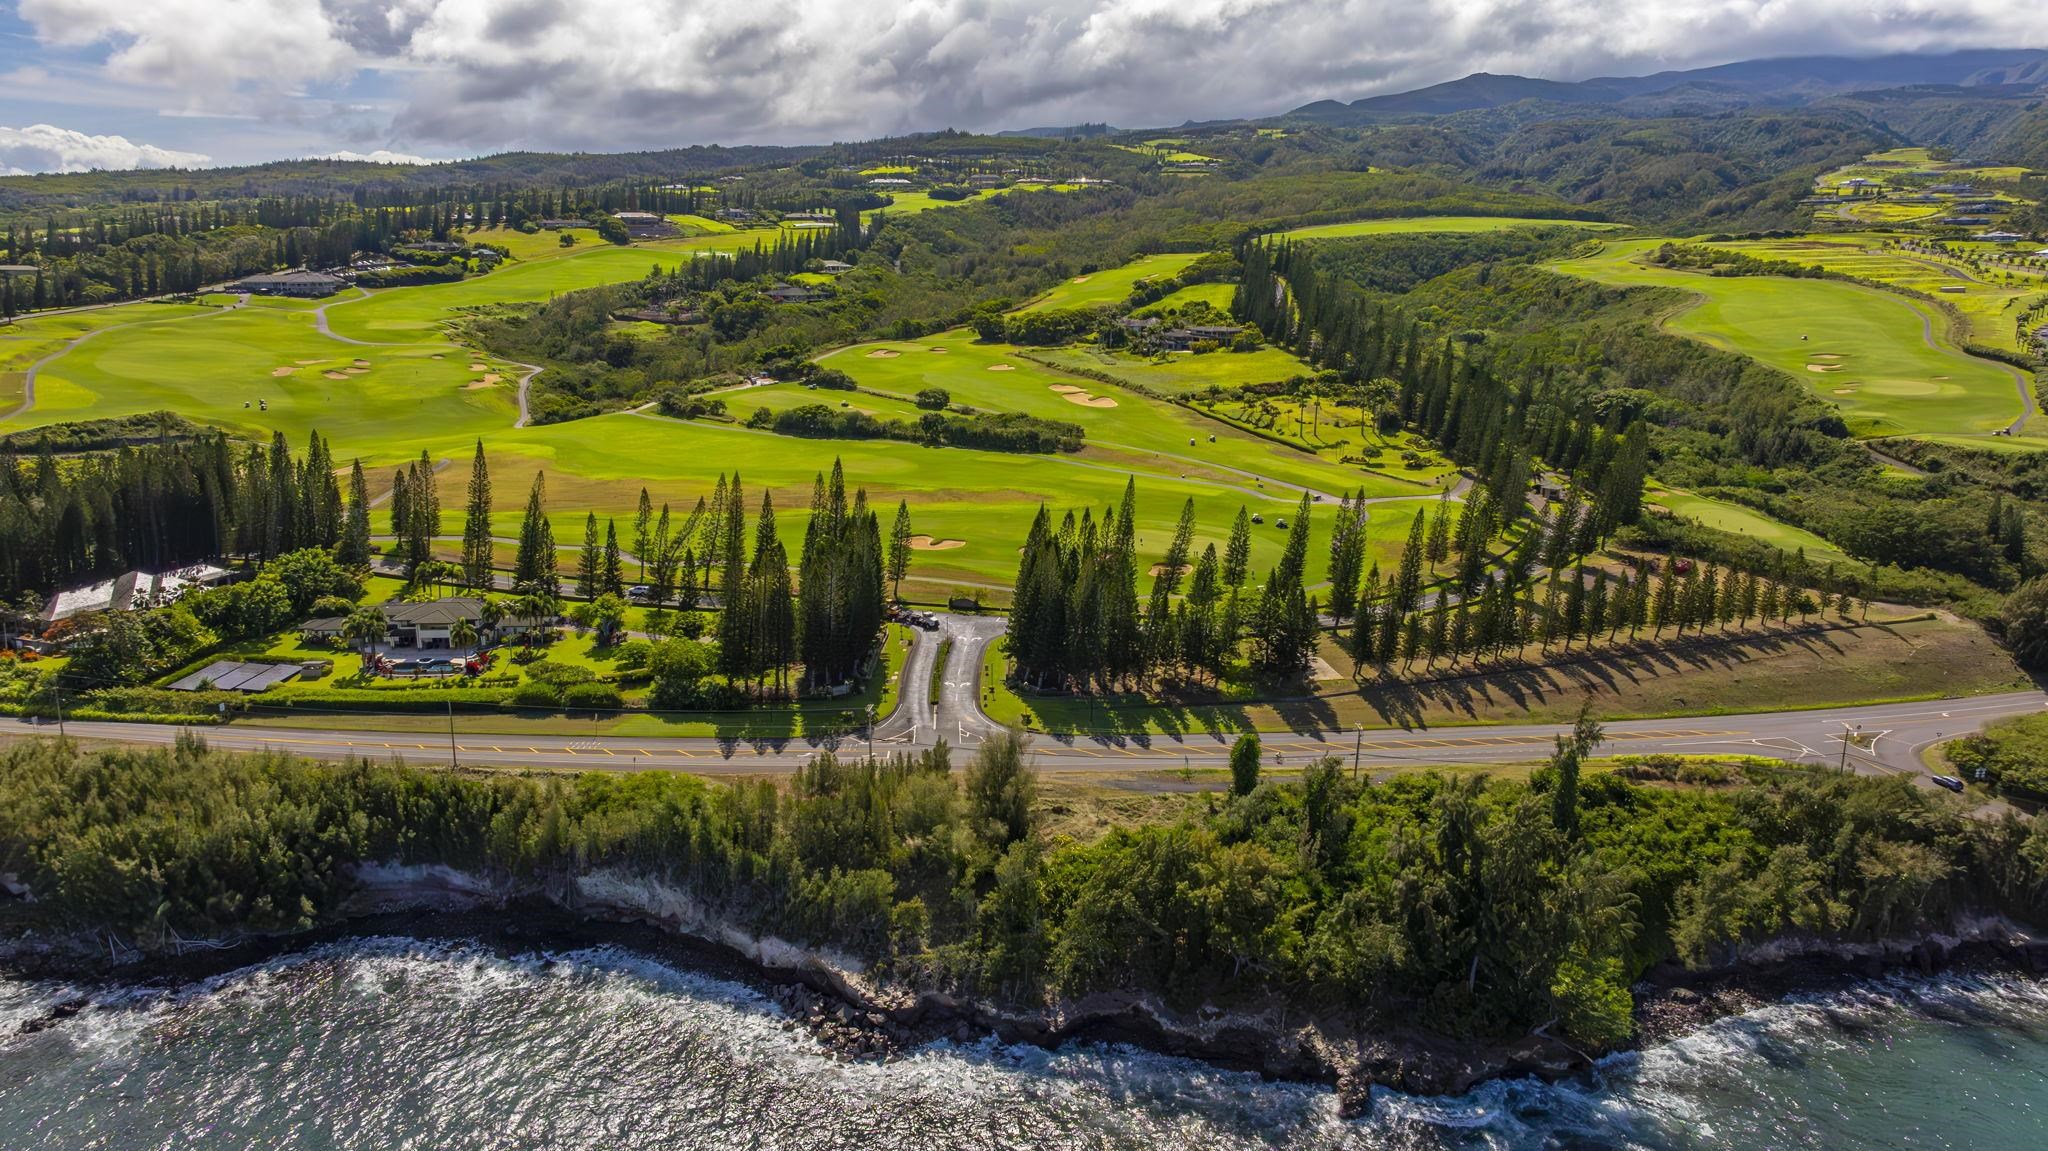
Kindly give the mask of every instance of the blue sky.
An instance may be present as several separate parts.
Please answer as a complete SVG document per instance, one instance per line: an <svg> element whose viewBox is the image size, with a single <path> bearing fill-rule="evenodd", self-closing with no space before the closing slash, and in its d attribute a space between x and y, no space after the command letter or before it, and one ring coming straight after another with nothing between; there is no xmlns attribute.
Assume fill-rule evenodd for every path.
<svg viewBox="0 0 2048 1151"><path fill-rule="evenodd" d="M2030 5L2010 0L1255 0L528 0L0 0L0 171L240 163L343 152L454 158L516 148L603 151L734 142L822 142L952 126L969 130L1100 121L1135 127L1277 112L1311 101L1411 88L1482 70L1571 79L1787 54L1848 54L2022 45L2042 37Z"/></svg>

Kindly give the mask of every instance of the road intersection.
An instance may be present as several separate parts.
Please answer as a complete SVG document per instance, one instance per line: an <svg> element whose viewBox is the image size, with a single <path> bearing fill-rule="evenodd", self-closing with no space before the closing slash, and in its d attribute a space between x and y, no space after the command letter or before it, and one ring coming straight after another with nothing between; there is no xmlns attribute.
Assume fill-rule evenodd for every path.
<svg viewBox="0 0 2048 1151"><path fill-rule="evenodd" d="M236 750L269 750L327 759L369 758L514 767L598 770L679 770L711 776L786 772L826 751L849 754L919 750L943 741L969 751L1001 729L980 710L977 692L984 651L1004 630L1002 618L940 614L937 630L919 632L904 667L899 707L872 730L817 737L684 737L393 732L228 725L199 729L212 747ZM1606 722L1602 754L1744 754L1851 769L1863 774L1900 774L1929 779L1921 754L1936 743L1977 730L1990 720L2048 710L2048 692L2029 690L1992 695L1853 707ZM1543 759L1569 724L1509 724L1260 733L1268 762L1280 768L1334 755L1368 773L1435 765L1512 764ZM1239 732L1208 730L1188 733L1032 736L1032 755L1040 770L1089 773L1224 765ZM68 722L72 737L139 744L167 744L189 728L137 723ZM51 724L0 719L0 738L51 733ZM936 653L945 639L952 639L936 705L928 695Z"/></svg>

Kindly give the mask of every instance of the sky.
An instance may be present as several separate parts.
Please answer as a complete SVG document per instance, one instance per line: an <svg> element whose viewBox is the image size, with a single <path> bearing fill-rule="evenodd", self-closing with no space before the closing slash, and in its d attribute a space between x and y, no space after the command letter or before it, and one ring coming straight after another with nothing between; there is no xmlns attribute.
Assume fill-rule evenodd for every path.
<svg viewBox="0 0 2048 1151"><path fill-rule="evenodd" d="M0 173L236 164L327 154L422 161L468 157L515 149L613 151L719 143L818 143L945 128L988 130L1101 121L1129 128L1278 113L1320 98L1353 99L1489 71L1571 80L1791 54L1864 54L2030 45L2042 38L2034 5L2017 0L895 0L0 0Z"/></svg>

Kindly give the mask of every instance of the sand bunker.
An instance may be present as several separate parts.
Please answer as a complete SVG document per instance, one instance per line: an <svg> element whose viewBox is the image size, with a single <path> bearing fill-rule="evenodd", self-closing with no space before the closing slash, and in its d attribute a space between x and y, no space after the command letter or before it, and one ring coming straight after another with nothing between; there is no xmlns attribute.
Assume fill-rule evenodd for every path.
<svg viewBox="0 0 2048 1151"><path fill-rule="evenodd" d="M348 375L354 376L355 375L367 374L371 369L365 366L352 366L343 370Z"/></svg>
<svg viewBox="0 0 2048 1151"><path fill-rule="evenodd" d="M1837 361L1845 358L1844 355L1831 353L1814 353L1809 355L1809 359L1817 361Z"/></svg>
<svg viewBox="0 0 2048 1151"><path fill-rule="evenodd" d="M1157 578L1168 574L1169 570L1165 563L1152 564L1149 570L1150 577ZM1190 570L1191 565L1183 564L1179 566L1179 573L1184 574Z"/></svg>
<svg viewBox="0 0 2048 1151"><path fill-rule="evenodd" d="M273 378L285 377L293 374L296 369L291 366L281 366L270 372Z"/></svg>
<svg viewBox="0 0 2048 1151"><path fill-rule="evenodd" d="M341 372L331 370L322 373L323 377L330 380L346 381L350 377Z"/></svg>
<svg viewBox="0 0 2048 1151"><path fill-rule="evenodd" d="M302 359L293 361L297 366L306 366L319 363L320 361L316 359Z"/></svg>
<svg viewBox="0 0 2048 1151"><path fill-rule="evenodd" d="M1078 387L1070 385L1051 385L1049 389L1060 395L1070 403L1096 408L1114 408L1118 406L1117 400L1107 397L1097 397Z"/></svg>
<svg viewBox="0 0 2048 1151"><path fill-rule="evenodd" d="M1936 381L1947 381L1951 377L1944 375L1940 376L1935 376L1931 378Z"/></svg>
<svg viewBox="0 0 2048 1151"><path fill-rule="evenodd" d="M436 360L441 360L446 357L442 354L432 354L429 359Z"/></svg>
<svg viewBox="0 0 2048 1151"><path fill-rule="evenodd" d="M1073 278L1071 282L1076 284L1088 282L1092 276L1084 275Z"/></svg>
<svg viewBox="0 0 2048 1151"><path fill-rule="evenodd" d="M483 363L471 363L468 370L475 372L484 372L488 371L488 365Z"/></svg>
<svg viewBox="0 0 2048 1151"><path fill-rule="evenodd" d="M885 359L898 357L900 353L896 351L887 349L877 349L866 354L867 358Z"/></svg>
<svg viewBox="0 0 2048 1151"><path fill-rule="evenodd" d="M947 348L933 346L927 348L928 351L939 354L946 354L948 350Z"/></svg>
<svg viewBox="0 0 2048 1151"><path fill-rule="evenodd" d="M371 362L365 359L357 358L352 361L354 366L365 368L371 367Z"/></svg>
<svg viewBox="0 0 2048 1151"><path fill-rule="evenodd" d="M988 366L987 370L992 371L1011 371L1015 370L1014 365L1000 363L994 364Z"/></svg>
<svg viewBox="0 0 2048 1151"><path fill-rule="evenodd" d="M1820 373L1830 373L1844 370L1843 366L1838 364L1807 364L1806 368L1809 372Z"/></svg>
<svg viewBox="0 0 2048 1151"><path fill-rule="evenodd" d="M1853 387L1834 389L1833 394L1840 395L1846 395L1853 394L1857 389Z"/></svg>
<svg viewBox="0 0 2048 1151"><path fill-rule="evenodd" d="M908 542L913 550L926 551L935 551L950 550L965 546L965 541L956 539L936 539L927 535L913 535Z"/></svg>

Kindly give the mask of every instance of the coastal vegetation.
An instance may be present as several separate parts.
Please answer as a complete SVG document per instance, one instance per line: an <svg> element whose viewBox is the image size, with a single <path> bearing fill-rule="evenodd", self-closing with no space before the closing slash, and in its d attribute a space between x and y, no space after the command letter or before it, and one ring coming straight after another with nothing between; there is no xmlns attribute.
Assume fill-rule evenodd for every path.
<svg viewBox="0 0 2048 1151"><path fill-rule="evenodd" d="M1973 819L1953 800L1894 779L1856 779L1814 769L1650 757L1596 770L1597 723L1586 718L1527 781L1422 771L1373 782L1328 759L1281 779L1260 771L1250 742L1229 795L1208 794L1175 822L1127 824L1087 842L1045 834L1024 747L1014 737L991 741L956 771L945 748L880 761L819 757L785 783L709 784L681 774L471 775L379 763L326 764L210 751L190 737L173 748L91 751L60 741L20 742L0 751L0 863L36 894L35 920L65 930L109 932L152 951L194 939L309 928L338 916L363 864L441 865L520 890L602 874L702 908L690 930L768 935L869 960L886 980L1029 1007L1105 989L1154 992L1179 1005L1291 1006L1498 1040L1549 1027L1596 1049L1628 1041L1634 1030L1629 984L1655 962L1724 965L1752 944L1792 938L1829 946L1952 929L1962 917L1989 912L2038 919L2048 881L2048 830L2025 818Z"/></svg>

